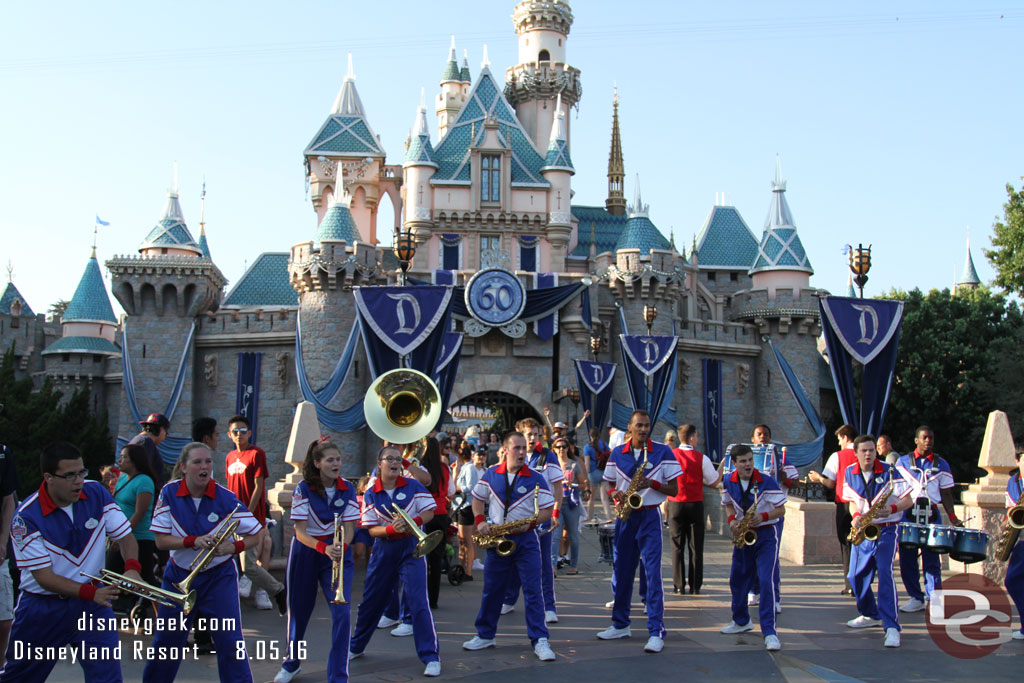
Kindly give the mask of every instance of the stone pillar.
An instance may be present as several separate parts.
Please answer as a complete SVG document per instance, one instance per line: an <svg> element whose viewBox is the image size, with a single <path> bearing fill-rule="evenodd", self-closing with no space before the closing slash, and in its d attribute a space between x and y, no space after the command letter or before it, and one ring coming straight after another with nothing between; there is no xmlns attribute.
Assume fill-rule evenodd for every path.
<svg viewBox="0 0 1024 683"><path fill-rule="evenodd" d="M297 405L287 447L283 459L285 465L291 466L292 471L288 473L268 491L268 500L271 506L271 516L275 518L281 529L280 547L284 549L294 533L290 515L284 513L290 511L293 490L302 479L301 470L309 443L320 438L320 430L313 402L302 401Z"/></svg>
<svg viewBox="0 0 1024 683"><path fill-rule="evenodd" d="M957 506L957 515L965 521L965 527L984 530L988 535L989 542L986 550L987 560L968 566L950 559L950 569L955 572L976 572L980 570L986 577L1001 583L1005 574L1006 564L992 560L994 549L1006 513L1005 494L1010 474L1017 466L1015 459L1015 447L1007 416L1003 411L994 411L989 414L985 433L978 462L979 467L986 470L987 475L971 486L962 494L962 505Z"/></svg>

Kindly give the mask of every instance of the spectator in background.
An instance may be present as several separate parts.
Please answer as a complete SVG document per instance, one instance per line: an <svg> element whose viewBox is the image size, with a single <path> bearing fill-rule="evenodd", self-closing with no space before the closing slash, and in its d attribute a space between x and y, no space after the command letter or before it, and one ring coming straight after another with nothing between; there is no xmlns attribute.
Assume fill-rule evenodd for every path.
<svg viewBox="0 0 1024 683"><path fill-rule="evenodd" d="M566 423L559 421L552 424L550 418L550 408L545 408L544 412L546 425L551 430L545 429L545 435L550 440L546 443L551 443L550 439L566 436L572 441L575 441L576 433L590 415L589 409L585 410L581 418L572 429L568 429Z"/></svg>
<svg viewBox="0 0 1024 683"><path fill-rule="evenodd" d="M200 417L193 422L191 435L193 442L202 443L207 446L211 453L215 453L219 443L219 436L217 432L217 422L214 418L208 417Z"/></svg>
<svg viewBox="0 0 1024 683"><path fill-rule="evenodd" d="M607 443L599 439L600 431L594 427L590 432L590 440L583 448L584 468L587 473L592 494L587 502L587 518L594 521L593 510L597 496L594 491L601 491L601 500L604 513L603 521L608 521L611 517L607 497L601 488L600 483L603 475L603 471L611 452Z"/></svg>
<svg viewBox="0 0 1024 683"><path fill-rule="evenodd" d="M477 547L473 540L475 529L475 523L471 505L472 499L472 491L480 477L486 472L489 449L481 445L472 456L471 462L467 460L460 468L456 483L456 490L464 495L465 505L456 513L455 520L459 526L460 544L462 565L465 570L465 580L472 580L472 570L484 570L484 564L477 559Z"/></svg>
<svg viewBox="0 0 1024 683"><path fill-rule="evenodd" d="M143 430L130 440L129 444L142 446L145 450L156 490L160 490L166 482L165 470L163 460L158 450L158 446L166 439L169 432L170 423L167 417L159 413L152 413L144 420L139 422Z"/></svg>
<svg viewBox="0 0 1024 683"><path fill-rule="evenodd" d="M424 525L424 531L428 534L439 529L446 537L451 520L449 513L449 498L455 494L456 486L447 467L441 463L439 445L436 439L427 437L425 451L420 464L430 475L431 480L427 488L434 500L436 506L433 517ZM427 594L431 609L437 609L440 586L442 557L448 546L443 541L435 547L427 557Z"/></svg>
<svg viewBox="0 0 1024 683"><path fill-rule="evenodd" d="M613 451L619 446L620 446L625 442L626 434L625 432L614 427L609 427L609 448Z"/></svg>
<svg viewBox="0 0 1024 683"><path fill-rule="evenodd" d="M156 558L155 536L150 529L155 497L155 487L149 462L143 447L137 444L128 444L121 450L118 466L121 473L116 482L113 496L115 501L128 520L138 545L138 559L141 565L140 576L150 585L159 585L154 573ZM105 568L120 574L124 574L124 565L120 550L116 545L107 550ZM137 600L130 593L122 593L115 602L115 609L128 610Z"/></svg>
<svg viewBox="0 0 1024 683"><path fill-rule="evenodd" d="M561 510L562 525L568 537L568 557L557 558L560 544L553 544L553 559L558 560L561 567L561 560L566 560L569 567L566 574L573 575L578 573L580 517L582 510L582 493L589 492L590 482L580 464L572 456L572 445L567 437L559 437L554 440L553 449L558 458L563 475L562 485L563 491L563 503Z"/></svg>
<svg viewBox="0 0 1024 683"><path fill-rule="evenodd" d="M14 589L8 561L8 546L13 515L16 507L16 490L20 484L15 466L14 455L5 444L0 443L0 667L3 664L14 615ZM4 406L0 403L0 414Z"/></svg>
<svg viewBox="0 0 1024 683"><path fill-rule="evenodd" d="M469 427L466 431L465 440L471 444L474 449L480 444L480 430L479 426L474 424Z"/></svg>
<svg viewBox="0 0 1024 683"><path fill-rule="evenodd" d="M877 439L876 448L878 458L891 465L895 465L901 456L901 455L893 450L891 438L887 434L882 434Z"/></svg>
<svg viewBox="0 0 1024 683"><path fill-rule="evenodd" d="M498 452L501 445L500 439L497 433L493 431L489 433L487 448L487 452L486 465L489 467L497 464L499 459Z"/></svg>

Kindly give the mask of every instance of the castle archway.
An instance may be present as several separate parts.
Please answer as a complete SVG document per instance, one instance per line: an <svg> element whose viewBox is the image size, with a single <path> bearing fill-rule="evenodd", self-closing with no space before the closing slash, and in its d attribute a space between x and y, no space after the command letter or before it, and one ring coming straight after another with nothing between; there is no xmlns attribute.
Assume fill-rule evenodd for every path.
<svg viewBox="0 0 1024 683"><path fill-rule="evenodd" d="M494 413L500 417L499 432L505 432L513 429L516 421L528 417L532 417L543 424L543 419L539 411L528 401L517 395L503 391L489 391L485 390L469 394L461 398L453 398L450 402L450 411L456 413L470 412L474 409Z"/></svg>

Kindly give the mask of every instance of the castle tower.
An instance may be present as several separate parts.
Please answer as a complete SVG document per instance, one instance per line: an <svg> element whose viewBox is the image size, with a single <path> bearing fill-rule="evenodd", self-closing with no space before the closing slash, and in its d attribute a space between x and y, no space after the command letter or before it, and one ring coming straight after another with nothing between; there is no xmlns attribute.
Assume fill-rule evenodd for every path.
<svg viewBox="0 0 1024 683"><path fill-rule="evenodd" d="M608 195L605 202L608 213L617 216L625 215L626 203L624 195L624 162L620 135L618 114L619 98L616 87L613 98L613 115L611 139L607 177L608 177Z"/></svg>
<svg viewBox="0 0 1024 683"><path fill-rule="evenodd" d="M464 50L464 54L463 65L460 72L460 81L463 87L463 93L464 99L468 94L472 82L470 70L468 64L468 51Z"/></svg>
<svg viewBox="0 0 1024 683"><path fill-rule="evenodd" d="M786 182L782 179L781 162L777 156L776 176L772 184L772 198L762 237L759 244L757 256L749 272L753 280L753 289L767 289L769 301L774 299L777 288L793 288L793 297L799 297L800 291L809 288L809 279L813 271L799 237L785 196Z"/></svg>
<svg viewBox="0 0 1024 683"><path fill-rule="evenodd" d="M433 147L431 143L423 92L421 90L421 100L417 111L416 120L403 163L404 187L405 194L403 224L404 228L412 233L421 245L431 237L432 201L433 193L431 189L430 180L438 168ZM468 77L468 66L465 70Z"/></svg>
<svg viewBox="0 0 1024 683"><path fill-rule="evenodd" d="M176 409L171 418L173 436L187 435L193 415L193 373L190 369L195 362L194 343L189 336L198 317L219 307L226 279L214 263L204 255L187 228L178 198L177 178L169 191L162 216L140 246L136 256L116 256L105 262L110 273L113 293L127 314L125 325L127 345L123 350L128 352L132 363L134 392L138 409L142 414L166 411L180 364L185 363L184 379ZM138 430L125 396L120 407L117 433L123 436L135 434Z"/></svg>
<svg viewBox="0 0 1024 683"><path fill-rule="evenodd" d="M378 137L371 128L355 85L355 77L350 53L345 77L328 117L304 152L307 178L313 205L319 221L323 219L330 204L330 196L345 193L338 185L346 186L348 193L352 198L350 208L362 240L373 245L377 243L377 207L383 187L385 153ZM390 233L391 226L385 226Z"/></svg>
<svg viewBox="0 0 1024 683"><path fill-rule="evenodd" d="M561 109L563 114L579 102L582 92L579 70L566 63L566 42L574 17L567 1L561 0L525 0L514 7L513 20L518 39L518 64L506 70L505 97L515 109L524 129L539 148L549 137L553 118L549 109L555 105L556 96L561 94ZM566 142L571 145L571 132L566 118Z"/></svg>
<svg viewBox="0 0 1024 683"><path fill-rule="evenodd" d="M550 258L550 269L554 272L565 271L566 248L572 229L572 215L570 210L571 176L575 173L571 160L565 134L564 117L561 106L561 95L556 96L556 104L553 114L555 120L552 125L544 164L539 171L551 186L548 195L548 223L545 230L547 239L551 247Z"/></svg>
<svg viewBox="0 0 1024 683"><path fill-rule="evenodd" d="M970 238L968 233L966 249L966 258L963 270L958 282L954 285L954 292L962 290L972 290L976 289L981 285L981 281L978 275L974 264L970 246Z"/></svg>
<svg viewBox="0 0 1024 683"><path fill-rule="evenodd" d="M8 280L0 296L0 348L5 352L12 349L15 356L15 376L19 379L33 375L42 365L41 353L46 345L48 339L56 335L56 326L46 322L44 314L36 314L13 282L13 268L8 264Z"/></svg>
<svg viewBox="0 0 1024 683"><path fill-rule="evenodd" d="M203 256L205 258L212 261L212 259L205 230L205 208L206 184L204 180L201 196L200 235L198 245Z"/></svg>
<svg viewBox="0 0 1024 683"><path fill-rule="evenodd" d="M461 72L456 59L455 37L452 35L449 56L444 68L440 81L440 90L436 99L436 113L438 120L438 127L439 137L444 137L454 121L466 100L469 88L469 76L468 61L465 62L464 68Z"/></svg>

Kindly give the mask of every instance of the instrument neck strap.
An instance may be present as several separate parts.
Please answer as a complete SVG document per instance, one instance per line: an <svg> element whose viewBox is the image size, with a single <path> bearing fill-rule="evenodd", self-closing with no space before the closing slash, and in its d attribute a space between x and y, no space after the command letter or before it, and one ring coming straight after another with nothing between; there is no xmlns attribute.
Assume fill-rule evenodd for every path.
<svg viewBox="0 0 1024 683"><path fill-rule="evenodd" d="M511 500L512 493L514 490L522 469L521 468L515 472L511 481L509 482L506 475L506 486L504 500L504 511L505 521L507 521Z"/></svg>
<svg viewBox="0 0 1024 683"><path fill-rule="evenodd" d="M752 492L756 496L757 488L753 481L753 478L746 481L746 486L744 486L744 479L739 479L741 494L741 505L745 511L753 501L749 503L748 502Z"/></svg>

